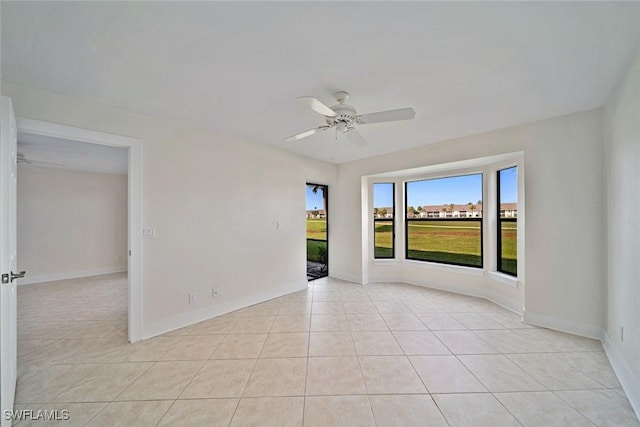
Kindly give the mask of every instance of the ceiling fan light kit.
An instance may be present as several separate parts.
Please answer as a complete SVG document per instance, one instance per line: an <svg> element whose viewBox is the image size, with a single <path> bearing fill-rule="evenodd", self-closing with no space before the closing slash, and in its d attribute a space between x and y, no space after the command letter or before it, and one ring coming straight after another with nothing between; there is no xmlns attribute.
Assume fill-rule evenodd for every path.
<svg viewBox="0 0 640 427"><path fill-rule="evenodd" d="M368 144L362 135L357 132L356 126L368 124L413 119L415 116L415 111L411 108L406 108L379 112L361 115L358 115L354 107L345 103L349 96L348 92L340 91L333 94L339 104L329 107L314 97L306 96L296 98L299 102L307 106L317 113L323 115L327 124L314 129L308 130L291 136L285 139L286 142L296 141L334 127L336 128L336 139L339 132L346 135L353 144L359 147L364 147Z"/></svg>

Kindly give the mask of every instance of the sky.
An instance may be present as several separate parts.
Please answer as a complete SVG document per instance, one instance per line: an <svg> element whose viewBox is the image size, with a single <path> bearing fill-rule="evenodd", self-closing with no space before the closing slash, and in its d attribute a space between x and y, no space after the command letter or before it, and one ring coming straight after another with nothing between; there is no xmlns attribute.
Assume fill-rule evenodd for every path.
<svg viewBox="0 0 640 427"><path fill-rule="evenodd" d="M315 209L319 210L323 209L322 191L318 189L318 192L314 194L312 191L313 187L312 185L306 185L306 210L315 210Z"/></svg>
<svg viewBox="0 0 640 427"><path fill-rule="evenodd" d="M376 183L373 185L374 195L374 207L393 207L393 183Z"/></svg>
<svg viewBox="0 0 640 427"><path fill-rule="evenodd" d="M408 206L414 206L454 204L466 204L470 202L475 204L482 199L482 174L469 175L408 182L407 186L408 198ZM500 195L502 203L517 203L517 168L514 167L500 171ZM393 183L377 183L373 185L374 195L374 207L393 207ZM322 195L320 191L315 195L312 191L313 186L307 185L306 196L306 210L322 209Z"/></svg>
<svg viewBox="0 0 640 427"><path fill-rule="evenodd" d="M454 204L466 204L470 202L475 204L482 199L482 174L474 174L454 177L450 177L408 182L407 187L408 206L414 206ZM501 171L501 203L517 202L517 168L512 168ZM374 184L374 207L389 207L393 206L392 196L393 186L388 183Z"/></svg>
<svg viewBox="0 0 640 427"><path fill-rule="evenodd" d="M501 203L517 203L517 167L511 167L513 168L505 169L500 171L500 199Z"/></svg>
<svg viewBox="0 0 640 427"><path fill-rule="evenodd" d="M409 182L407 184L407 205L413 207L428 205L461 204L466 204L470 202L475 204L482 199L482 174L468 175Z"/></svg>

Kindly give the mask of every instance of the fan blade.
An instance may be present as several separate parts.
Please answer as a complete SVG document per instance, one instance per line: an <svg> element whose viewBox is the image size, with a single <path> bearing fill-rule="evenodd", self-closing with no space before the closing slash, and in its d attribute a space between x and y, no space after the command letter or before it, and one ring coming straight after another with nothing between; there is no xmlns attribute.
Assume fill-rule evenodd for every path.
<svg viewBox="0 0 640 427"><path fill-rule="evenodd" d="M349 140L357 147L359 148L363 148L367 146L368 144L367 140L358 132L356 130L352 130L348 132L347 131L346 135Z"/></svg>
<svg viewBox="0 0 640 427"><path fill-rule="evenodd" d="M45 161L35 160L27 160L27 163L37 165L48 165L53 166L66 167L66 165L58 163Z"/></svg>
<svg viewBox="0 0 640 427"><path fill-rule="evenodd" d="M324 116L331 117L335 116L338 114L320 101L313 97L304 96L302 97L298 97L297 100L305 105L306 105L316 112Z"/></svg>
<svg viewBox="0 0 640 427"><path fill-rule="evenodd" d="M305 131L289 137L285 138L284 141L289 142L296 141L315 134L321 131L322 131L326 130L330 128L330 126L322 126L317 128Z"/></svg>
<svg viewBox="0 0 640 427"><path fill-rule="evenodd" d="M402 109L392 110L367 114L356 116L355 121L360 124L365 124L385 122L404 120L413 119L415 116L415 111L411 108L404 108Z"/></svg>
<svg viewBox="0 0 640 427"><path fill-rule="evenodd" d="M47 166L66 167L66 165L58 163L45 161L27 159L23 158L24 159L18 159L17 163L22 164L38 166L38 165Z"/></svg>
<svg viewBox="0 0 640 427"><path fill-rule="evenodd" d="M44 165L49 165L56 166L65 167L65 165L53 162L43 161L39 160L35 160L27 158L24 153L20 152L17 152L17 155L16 159L18 164L23 164Z"/></svg>

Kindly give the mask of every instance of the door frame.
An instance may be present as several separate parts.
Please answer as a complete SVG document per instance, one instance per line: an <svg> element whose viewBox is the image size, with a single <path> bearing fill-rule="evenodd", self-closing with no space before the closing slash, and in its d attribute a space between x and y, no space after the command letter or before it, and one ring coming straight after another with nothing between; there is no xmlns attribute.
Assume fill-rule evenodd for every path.
<svg viewBox="0 0 640 427"><path fill-rule="evenodd" d="M21 117L16 118L18 132L40 135L81 142L124 148L128 150L128 247L129 251L128 264L128 338L131 343L142 340L142 231L142 143L140 139L101 132Z"/></svg>
<svg viewBox="0 0 640 427"><path fill-rule="evenodd" d="M325 187L326 191L324 200L325 206L326 231L327 258L327 266L326 264L327 270L326 275L314 278L313 280L315 280L329 276L329 259L330 255L329 250L329 220L328 216L329 208L329 184L322 184L314 182L306 182L306 186L318 186ZM305 231L305 237L306 235L306 229Z"/></svg>
<svg viewBox="0 0 640 427"><path fill-rule="evenodd" d="M0 127L1 159L4 179L0 179L0 191L2 198L2 204L8 208L1 216L2 239L4 248L0 250L3 260L8 262L1 265L3 275L13 275L17 270L17 259L16 222L17 217L16 196L17 167L16 160L17 154L16 139L17 127L10 97L0 96ZM13 423L5 411L11 411L14 405L17 380L17 292L15 278L8 278L8 282L0 284L0 324L2 344L0 346L0 408L2 412L0 419L0 425L9 426Z"/></svg>

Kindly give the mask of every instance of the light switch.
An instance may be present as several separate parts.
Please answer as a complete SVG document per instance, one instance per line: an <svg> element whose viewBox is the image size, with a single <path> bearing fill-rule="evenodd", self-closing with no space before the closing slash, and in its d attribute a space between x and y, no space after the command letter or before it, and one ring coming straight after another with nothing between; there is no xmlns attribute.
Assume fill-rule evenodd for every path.
<svg viewBox="0 0 640 427"><path fill-rule="evenodd" d="M151 238L155 237L155 229L152 227L146 227L142 229L142 237L145 238Z"/></svg>

